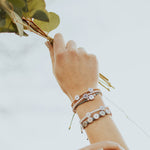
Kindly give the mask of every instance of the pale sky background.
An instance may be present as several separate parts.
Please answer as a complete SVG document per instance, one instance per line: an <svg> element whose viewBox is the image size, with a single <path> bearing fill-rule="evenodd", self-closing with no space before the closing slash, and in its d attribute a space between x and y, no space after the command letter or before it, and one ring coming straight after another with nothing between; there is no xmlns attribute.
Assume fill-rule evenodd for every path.
<svg viewBox="0 0 150 150"><path fill-rule="evenodd" d="M47 1L47 9L60 15L61 23L57 29L49 34L53 37L58 31L63 34L66 42L69 40L75 40L78 46L84 47L88 52L97 55L99 62L99 71L109 78L116 89L109 93L100 87L103 91L104 95L108 97L121 108L138 124L150 135L150 122L149 117L150 111L149 107L150 103L149 87L150 83L150 71L149 67L150 63L150 12L150 0L128 0L124 1L114 0L51 0ZM89 144L85 134L81 135L80 130L79 120L77 116L75 117L71 131L67 130L73 113L69 104L71 104L67 96L62 92L53 75L48 48L44 44L45 40L37 36L32 34L27 38L21 38L13 34L0 34L0 150L58 150L62 149L67 150L76 150ZM133 123L128 120L122 112L104 98L105 102L111 109L113 113L113 118L117 125L130 149L133 150L150 149L150 139L141 132Z"/></svg>

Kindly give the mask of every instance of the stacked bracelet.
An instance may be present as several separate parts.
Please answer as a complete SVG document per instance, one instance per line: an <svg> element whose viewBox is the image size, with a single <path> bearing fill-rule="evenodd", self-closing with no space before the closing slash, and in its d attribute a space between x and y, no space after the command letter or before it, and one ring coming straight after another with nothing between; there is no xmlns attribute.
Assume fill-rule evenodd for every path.
<svg viewBox="0 0 150 150"><path fill-rule="evenodd" d="M85 128L94 121L99 119L100 118L105 116L106 115L112 115L112 114L108 107L102 106L99 107L99 108L91 112L86 113L85 117L82 118L80 122L82 128Z"/></svg>
<svg viewBox="0 0 150 150"><path fill-rule="evenodd" d="M73 110L74 114L71 120L70 124L69 129L71 129L71 125L76 112L77 107L82 104L86 102L94 100L95 96L99 94L102 95L102 92L98 89L89 88L87 92L84 93L79 96L80 95L76 95L74 100L71 105Z"/></svg>
<svg viewBox="0 0 150 150"><path fill-rule="evenodd" d="M95 96L99 94L103 95L102 94L102 93L99 89L95 89L89 88L88 91L81 95L82 96L77 95L75 96L75 100L73 101L71 107L72 105L73 112L76 113L76 108L80 105L86 102L94 100Z"/></svg>
<svg viewBox="0 0 150 150"><path fill-rule="evenodd" d="M86 128L87 126L100 118L105 116L106 115L112 115L112 114L108 107L102 106L99 107L99 108L90 112L86 113L85 117L82 118L80 122L81 126L81 130L82 129ZM102 93L99 89L95 89L89 88L88 91L79 96L80 95L76 95L75 98L75 100L73 101L71 105L73 110L74 114L71 121L69 128L70 130L72 122L76 112L77 107L82 104L86 102L93 101L96 95L97 96L98 94L102 95ZM81 131L82 134L82 130Z"/></svg>

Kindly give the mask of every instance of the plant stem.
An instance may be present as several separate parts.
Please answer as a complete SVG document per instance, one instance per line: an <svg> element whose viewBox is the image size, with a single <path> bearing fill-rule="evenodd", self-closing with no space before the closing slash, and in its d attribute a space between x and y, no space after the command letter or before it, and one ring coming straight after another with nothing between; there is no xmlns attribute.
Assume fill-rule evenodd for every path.
<svg viewBox="0 0 150 150"><path fill-rule="evenodd" d="M34 30L34 33L39 35L45 38L50 41L50 43L53 47L53 37L52 39L49 35L48 37L48 34L47 34L37 25L31 20L33 19L26 19L24 16L22 19L27 25L28 26L31 28L32 28L32 33ZM27 27L27 29L28 29L28 28Z"/></svg>

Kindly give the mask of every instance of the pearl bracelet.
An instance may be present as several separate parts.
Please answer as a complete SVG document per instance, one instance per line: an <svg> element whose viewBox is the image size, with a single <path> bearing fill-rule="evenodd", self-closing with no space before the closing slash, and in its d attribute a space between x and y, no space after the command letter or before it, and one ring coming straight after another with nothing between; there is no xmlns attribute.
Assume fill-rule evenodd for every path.
<svg viewBox="0 0 150 150"><path fill-rule="evenodd" d="M91 112L86 113L85 117L82 118L80 122L81 126L83 129L87 127L88 125L94 121L99 119L100 118L105 116L106 115L112 115L112 114L108 107L102 106L99 107L99 108Z"/></svg>

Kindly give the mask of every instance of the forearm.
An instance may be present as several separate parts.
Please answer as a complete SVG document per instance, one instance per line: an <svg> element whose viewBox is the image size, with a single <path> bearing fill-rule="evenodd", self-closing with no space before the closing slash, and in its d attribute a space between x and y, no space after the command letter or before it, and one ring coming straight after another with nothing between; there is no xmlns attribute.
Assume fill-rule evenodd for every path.
<svg viewBox="0 0 150 150"><path fill-rule="evenodd" d="M46 43L50 51L50 56L51 56L53 72L60 86L64 92L64 93L68 95L72 102L75 96L75 95L79 95L88 90L88 88L97 88L98 79L99 75L98 66L98 61L95 55L91 54L89 54L82 48L77 48L77 44L73 41L69 41L65 46L65 43L62 35L60 34L56 34L54 38L54 42L53 47L50 43ZM123 146L126 150L128 149L122 137L110 116L106 115L105 117L101 117L97 120L92 123L85 128L88 138L91 143L94 143L104 141L113 141L118 143ZM98 106L104 105L104 103L101 97L102 96L96 96L94 100L87 103L84 103L77 108L77 115L78 113L80 120L84 117L86 113L94 110L98 108L100 107Z"/></svg>
<svg viewBox="0 0 150 150"><path fill-rule="evenodd" d="M120 144L123 147L127 150L128 149L127 146L124 141L122 137L115 124L110 115L106 115L106 116L99 119L95 121L86 128L85 129L86 132L89 140L91 144L103 141L113 141ZM81 105L77 108L77 113L80 119L82 119L88 111L89 112L90 112L98 108L103 105L104 106L105 106L101 96L99 95L97 95L94 100L87 103L85 103Z"/></svg>

